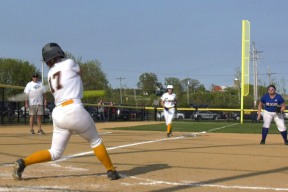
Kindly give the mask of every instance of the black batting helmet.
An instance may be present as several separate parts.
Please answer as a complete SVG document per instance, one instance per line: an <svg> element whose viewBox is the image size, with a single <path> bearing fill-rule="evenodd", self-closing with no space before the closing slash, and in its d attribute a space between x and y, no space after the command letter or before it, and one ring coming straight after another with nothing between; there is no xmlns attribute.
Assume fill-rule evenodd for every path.
<svg viewBox="0 0 288 192"><path fill-rule="evenodd" d="M42 49L42 56L45 63L47 63L52 59L57 57L64 58L65 58L65 54L61 48L57 43L49 43L45 45Z"/></svg>

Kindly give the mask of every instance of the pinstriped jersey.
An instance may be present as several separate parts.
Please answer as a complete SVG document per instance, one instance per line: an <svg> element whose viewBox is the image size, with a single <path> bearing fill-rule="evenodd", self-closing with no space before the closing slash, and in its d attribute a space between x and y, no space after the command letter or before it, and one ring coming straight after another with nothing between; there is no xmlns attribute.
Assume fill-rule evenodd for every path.
<svg viewBox="0 0 288 192"><path fill-rule="evenodd" d="M83 86L81 78L79 74L80 70L79 66L74 60L70 59L65 59L60 62L56 63L55 63L53 67L51 67L48 73L48 80L51 92L53 95L55 99L55 106L59 105L64 102L71 99L81 99L83 96Z"/></svg>
<svg viewBox="0 0 288 192"><path fill-rule="evenodd" d="M168 108L170 108L175 107L176 101L176 95L175 93L169 94L170 93L165 93L161 96L161 100L164 101L164 106Z"/></svg>

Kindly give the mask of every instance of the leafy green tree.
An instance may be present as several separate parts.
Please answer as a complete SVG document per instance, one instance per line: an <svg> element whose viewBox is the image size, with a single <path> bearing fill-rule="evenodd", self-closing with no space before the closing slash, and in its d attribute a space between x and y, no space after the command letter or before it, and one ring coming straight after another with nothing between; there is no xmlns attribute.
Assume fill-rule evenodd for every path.
<svg viewBox="0 0 288 192"><path fill-rule="evenodd" d="M202 92L206 92L205 86L202 84L201 83L195 91Z"/></svg>
<svg viewBox="0 0 288 192"><path fill-rule="evenodd" d="M103 71L101 67L101 63L97 60L92 60L84 61L83 62L81 57L76 58L75 56L68 52L65 52L67 58L70 58L74 60L80 65L81 71L81 76L83 83L84 90L105 90L109 88L108 83L109 85L109 81L107 79L106 75Z"/></svg>
<svg viewBox="0 0 288 192"><path fill-rule="evenodd" d="M31 78L33 73L36 72L40 74L38 75L41 75L34 65L30 64L29 62L15 59L5 58L1 58L0 61L0 69L1 67L0 74L0 83L3 84L13 85L22 86L26 86L27 83L32 80Z"/></svg>
<svg viewBox="0 0 288 192"><path fill-rule="evenodd" d="M24 61L16 59L6 58L0 58L0 84L12 85L17 86L21 86L25 87L27 83L31 81L32 80L31 78L33 73L36 72L41 76L41 75L34 65L30 64L28 61ZM23 92L24 88L23 90L15 89L5 89L5 97L6 97L17 94L18 93Z"/></svg>
<svg viewBox="0 0 288 192"><path fill-rule="evenodd" d="M138 88L143 90L143 94L150 95L150 94L154 94L159 85L161 85L158 81L156 74L152 73L144 73L139 76L139 80L137 84L137 86Z"/></svg>
<svg viewBox="0 0 288 192"><path fill-rule="evenodd" d="M184 78L186 79L181 80L181 84L184 89L185 89L189 88L189 92L191 92L191 93L196 91L199 87L200 86L200 82L198 80L189 78Z"/></svg>
<svg viewBox="0 0 288 192"><path fill-rule="evenodd" d="M168 85L173 85L174 89L174 92L177 92L178 94L183 92L184 90L184 88L179 78L173 77L168 77L170 78L165 78L165 87Z"/></svg>
<svg viewBox="0 0 288 192"><path fill-rule="evenodd" d="M104 72L102 71L100 62L99 62L96 60L91 60L93 61L88 61L84 63L80 63L81 71L82 74L81 75L83 83L84 90L106 90L108 87L108 83L109 83Z"/></svg>
<svg viewBox="0 0 288 192"><path fill-rule="evenodd" d="M112 96L113 92L109 86L109 82L106 76L101 67L101 63L97 60L93 60L83 61L81 57L76 58L75 56L68 52L65 52L67 58L70 58L74 60L80 65L81 71L81 77L83 84L84 91L87 90L105 90L106 92L105 98L102 97L104 96L98 96L86 98L84 98L84 102L94 103L98 103L98 101L100 97L105 100L109 100L114 97Z"/></svg>

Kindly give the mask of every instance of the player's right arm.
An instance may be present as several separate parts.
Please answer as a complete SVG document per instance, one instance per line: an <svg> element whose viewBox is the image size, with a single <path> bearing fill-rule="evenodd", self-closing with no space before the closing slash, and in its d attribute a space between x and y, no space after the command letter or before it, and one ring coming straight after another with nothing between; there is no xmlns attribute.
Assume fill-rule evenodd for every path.
<svg viewBox="0 0 288 192"><path fill-rule="evenodd" d="M264 104L260 101L258 105L258 109L257 118L258 122L261 118L261 112L263 105Z"/></svg>
<svg viewBox="0 0 288 192"><path fill-rule="evenodd" d="M27 109L29 107L29 103L27 102L29 102L29 98L28 98L29 96L30 83L27 83L27 84L24 90L24 93L28 95L27 96L28 100L27 98L25 101L25 108Z"/></svg>
<svg viewBox="0 0 288 192"><path fill-rule="evenodd" d="M279 100L278 98L278 101L280 105L280 111L281 113L284 112L284 111L286 108L285 102L282 96L281 95Z"/></svg>
<svg viewBox="0 0 288 192"><path fill-rule="evenodd" d="M164 102L161 98L161 106L164 107Z"/></svg>
<svg viewBox="0 0 288 192"><path fill-rule="evenodd" d="M161 105L167 112L168 110L169 109L165 107L165 104L164 95L162 95L161 100Z"/></svg>

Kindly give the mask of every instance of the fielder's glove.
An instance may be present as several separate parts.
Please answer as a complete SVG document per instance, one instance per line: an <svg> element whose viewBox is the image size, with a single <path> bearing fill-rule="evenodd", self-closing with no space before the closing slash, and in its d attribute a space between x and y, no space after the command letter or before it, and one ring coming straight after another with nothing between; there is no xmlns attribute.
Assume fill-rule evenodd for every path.
<svg viewBox="0 0 288 192"><path fill-rule="evenodd" d="M281 113L281 107L277 107L275 112L278 114L279 113Z"/></svg>
<svg viewBox="0 0 288 192"><path fill-rule="evenodd" d="M277 113L277 114L280 119L284 119L285 115L285 113L284 112L281 112Z"/></svg>
<svg viewBox="0 0 288 192"><path fill-rule="evenodd" d="M166 107L164 107L164 110L168 111L169 109Z"/></svg>
<svg viewBox="0 0 288 192"><path fill-rule="evenodd" d="M276 109L276 113L280 119L284 119L286 115L285 114L282 110L281 112L281 107L277 107Z"/></svg>

